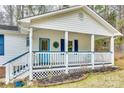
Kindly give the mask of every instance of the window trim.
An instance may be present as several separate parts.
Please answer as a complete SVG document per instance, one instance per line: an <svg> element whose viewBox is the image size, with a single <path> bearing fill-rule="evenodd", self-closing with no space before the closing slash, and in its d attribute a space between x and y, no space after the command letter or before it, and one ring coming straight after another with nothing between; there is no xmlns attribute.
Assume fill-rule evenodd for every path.
<svg viewBox="0 0 124 93"><path fill-rule="evenodd" d="M4 49L5 46L4 41L5 43L4 38L5 40L4 35L5 34L0 34L0 36L3 36L3 53L0 54L0 56L4 56L5 52L4 54L5 50L4 52L5 47Z"/></svg>
<svg viewBox="0 0 124 93"><path fill-rule="evenodd" d="M29 40L29 36L27 36L26 39L26 47L29 47L30 43Z"/></svg>
<svg viewBox="0 0 124 93"><path fill-rule="evenodd" d="M66 39L60 39L60 50L61 52L65 52L65 40ZM64 43L62 43L62 40L63 40ZM63 46L61 45L64 44Z"/></svg>
<svg viewBox="0 0 124 93"><path fill-rule="evenodd" d="M74 52L78 52L79 50L79 41L80 40L76 39L74 41ZM75 46L76 42L77 40L77 46Z"/></svg>

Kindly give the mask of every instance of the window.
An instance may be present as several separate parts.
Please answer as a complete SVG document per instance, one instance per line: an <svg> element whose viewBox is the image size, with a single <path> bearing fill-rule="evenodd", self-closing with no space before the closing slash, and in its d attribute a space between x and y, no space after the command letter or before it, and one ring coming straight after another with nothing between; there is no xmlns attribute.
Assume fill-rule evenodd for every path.
<svg viewBox="0 0 124 93"><path fill-rule="evenodd" d="M74 40L74 44L73 46L73 41L68 41L68 51L71 52L73 51L73 47L74 47L74 51L77 52L78 52L78 40ZM65 40L63 39L61 39L61 51L64 52L65 50Z"/></svg>
<svg viewBox="0 0 124 93"><path fill-rule="evenodd" d="M74 40L74 51L77 52L78 52L78 40Z"/></svg>
<svg viewBox="0 0 124 93"><path fill-rule="evenodd" d="M73 42L72 41L68 41L68 51L71 52L73 51Z"/></svg>
<svg viewBox="0 0 124 93"><path fill-rule="evenodd" d="M60 43L61 41L61 52L64 52L65 50L65 40L63 39L61 39Z"/></svg>
<svg viewBox="0 0 124 93"><path fill-rule="evenodd" d="M26 37L26 45L28 48L29 44L29 37Z"/></svg>
<svg viewBox="0 0 124 93"><path fill-rule="evenodd" d="M0 35L0 55L4 55L4 35Z"/></svg>
<svg viewBox="0 0 124 93"><path fill-rule="evenodd" d="M40 47L41 45L41 49L40 50L44 51L48 51L49 49L48 50L49 46L49 43L48 45L49 41L48 39L41 39L40 43L41 43Z"/></svg>
<svg viewBox="0 0 124 93"><path fill-rule="evenodd" d="M104 47L107 47L107 42L104 42Z"/></svg>

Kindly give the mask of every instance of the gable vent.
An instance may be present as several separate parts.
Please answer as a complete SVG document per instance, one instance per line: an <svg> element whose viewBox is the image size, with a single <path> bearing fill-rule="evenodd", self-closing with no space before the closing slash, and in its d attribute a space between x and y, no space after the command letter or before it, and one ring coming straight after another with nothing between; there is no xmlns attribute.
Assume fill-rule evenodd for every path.
<svg viewBox="0 0 124 93"><path fill-rule="evenodd" d="M82 20L83 20L84 15L82 14L84 13L78 13L78 15L81 21Z"/></svg>

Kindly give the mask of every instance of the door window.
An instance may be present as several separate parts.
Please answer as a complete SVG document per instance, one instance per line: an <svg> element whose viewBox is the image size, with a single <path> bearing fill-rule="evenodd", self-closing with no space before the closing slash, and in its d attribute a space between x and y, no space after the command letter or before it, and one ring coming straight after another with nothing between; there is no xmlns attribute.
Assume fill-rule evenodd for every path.
<svg viewBox="0 0 124 93"><path fill-rule="evenodd" d="M40 39L39 46L40 51L49 51L49 39Z"/></svg>

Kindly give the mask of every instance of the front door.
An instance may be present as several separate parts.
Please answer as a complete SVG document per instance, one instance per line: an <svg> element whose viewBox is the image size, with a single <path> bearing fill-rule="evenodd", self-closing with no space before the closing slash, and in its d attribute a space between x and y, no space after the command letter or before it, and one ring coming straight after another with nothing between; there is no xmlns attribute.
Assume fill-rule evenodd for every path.
<svg viewBox="0 0 124 93"><path fill-rule="evenodd" d="M48 54L45 52L49 52L50 50L50 40L47 38L40 38L39 41L39 50L40 52L44 52L44 53L39 55L39 59L40 63L44 64L48 64L50 60L48 59L50 58Z"/></svg>

